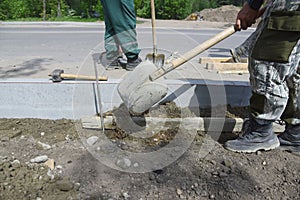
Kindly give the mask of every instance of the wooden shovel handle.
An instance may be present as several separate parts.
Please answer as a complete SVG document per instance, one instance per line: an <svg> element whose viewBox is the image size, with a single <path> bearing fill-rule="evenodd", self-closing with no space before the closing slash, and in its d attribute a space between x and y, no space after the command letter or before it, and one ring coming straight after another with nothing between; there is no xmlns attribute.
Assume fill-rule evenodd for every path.
<svg viewBox="0 0 300 200"><path fill-rule="evenodd" d="M94 76L77 75L72 74L68 74L62 73L61 76L63 79L76 79L91 80L96 80L96 77ZM107 81L108 79L108 77L104 76L100 76L98 77L100 81Z"/></svg>
<svg viewBox="0 0 300 200"><path fill-rule="evenodd" d="M151 0L151 18L152 30L153 46L153 54L156 55L157 53L157 46L156 31L156 24L155 9L155 5L154 0Z"/></svg>
<svg viewBox="0 0 300 200"><path fill-rule="evenodd" d="M225 39L231 35L236 32L236 30L235 26L232 26L219 33L203 43L191 50L186 53L181 57L171 61L168 65L162 67L157 70L150 75L150 80L155 80L175 69L186 62L214 45Z"/></svg>

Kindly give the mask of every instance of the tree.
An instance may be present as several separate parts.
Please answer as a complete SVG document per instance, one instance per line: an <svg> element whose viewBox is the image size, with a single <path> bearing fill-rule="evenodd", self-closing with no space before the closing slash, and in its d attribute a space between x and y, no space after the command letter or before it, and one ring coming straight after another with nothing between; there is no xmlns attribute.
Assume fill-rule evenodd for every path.
<svg viewBox="0 0 300 200"><path fill-rule="evenodd" d="M46 7L47 9L46 4L46 0L43 0L43 21L47 20L46 19Z"/></svg>
<svg viewBox="0 0 300 200"><path fill-rule="evenodd" d="M57 16L58 18L61 17L62 13L61 12L61 0L57 0Z"/></svg>
<svg viewBox="0 0 300 200"><path fill-rule="evenodd" d="M192 12L192 7L195 0L157 0L155 1L156 13L156 17L159 19L183 19L187 16ZM138 8L137 11L138 16L150 18L151 13L150 8L150 0L145 0L144 3L143 7Z"/></svg>

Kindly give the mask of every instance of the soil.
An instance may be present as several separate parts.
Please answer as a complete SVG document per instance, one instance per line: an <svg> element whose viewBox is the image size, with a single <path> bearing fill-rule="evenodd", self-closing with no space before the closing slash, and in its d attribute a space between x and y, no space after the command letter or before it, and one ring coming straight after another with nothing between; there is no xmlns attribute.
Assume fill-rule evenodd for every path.
<svg viewBox="0 0 300 200"><path fill-rule="evenodd" d="M224 6L220 6L222 7L211 9L213 8L207 9L203 9L203 10L199 12L199 15L203 17L203 20L207 21L216 22L231 22L231 23L235 22L236 18L237 15L241 8L231 5L226 5Z"/></svg>
<svg viewBox="0 0 300 200"><path fill-rule="evenodd" d="M277 149L270 151L261 151L254 154L242 154L230 152L222 147L224 141L212 140L213 133L196 132L191 144L181 156L169 165L152 171L141 173L130 173L125 170L117 170L102 163L89 148L85 141L92 135L96 135L101 138L101 134L118 147L130 152L145 151L143 152L155 151L166 146L178 133L178 126L173 124L169 129L154 132L151 136L143 140L135 140L130 133L121 130L107 130L102 134L101 130L79 130L80 122L63 119L59 120L31 119L0 119L0 199L107 199L160 199L164 200L173 199L232 199L236 200L245 199L300 199L300 155L294 154ZM244 108L231 108L226 112L227 117L244 115ZM131 164L129 158L116 163L129 167ZM32 159L40 156L48 156L45 160L35 163ZM238 133L226 133L226 139L236 138ZM169 110L173 117L178 117L178 112L175 108ZM55 162L54 167L45 163L47 159ZM207 117L209 112L203 112Z"/></svg>

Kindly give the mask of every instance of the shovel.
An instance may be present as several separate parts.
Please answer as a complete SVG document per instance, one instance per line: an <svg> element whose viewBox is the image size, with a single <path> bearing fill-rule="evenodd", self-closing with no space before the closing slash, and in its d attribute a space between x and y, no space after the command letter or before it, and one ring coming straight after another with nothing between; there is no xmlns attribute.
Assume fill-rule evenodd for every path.
<svg viewBox="0 0 300 200"><path fill-rule="evenodd" d="M137 66L135 70L130 73L128 73L120 83L118 87L118 92L125 105L129 110L133 114L142 114L167 95L168 89L167 85L162 83L159 78L164 75L180 66L202 52L235 33L237 29L233 26L231 26L193 49L184 54L183 56L176 59L172 60L167 64L161 67L162 68L157 68L154 64L148 61L143 62Z"/></svg>
<svg viewBox="0 0 300 200"><path fill-rule="evenodd" d="M164 55L162 54L157 54L157 47L156 30L155 12L155 7L154 0L151 0L151 17L152 29L153 47L153 53L151 54L147 54L146 56L146 60L152 61L155 65L159 67L163 66L164 62Z"/></svg>

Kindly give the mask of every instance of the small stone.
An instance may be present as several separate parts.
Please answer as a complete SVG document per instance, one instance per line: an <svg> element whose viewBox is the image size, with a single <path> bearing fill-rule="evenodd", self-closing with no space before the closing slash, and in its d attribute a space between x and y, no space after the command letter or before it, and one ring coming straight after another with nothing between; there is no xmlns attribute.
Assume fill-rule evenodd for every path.
<svg viewBox="0 0 300 200"><path fill-rule="evenodd" d="M129 148L130 147L126 144L121 144L120 147L122 150L128 150Z"/></svg>
<svg viewBox="0 0 300 200"><path fill-rule="evenodd" d="M268 162L264 161L263 160L262 165L266 166L264 165L267 165L267 163Z"/></svg>
<svg viewBox="0 0 300 200"><path fill-rule="evenodd" d="M20 166L20 161L19 160L15 160L11 163L14 168L16 168Z"/></svg>
<svg viewBox="0 0 300 200"><path fill-rule="evenodd" d="M213 194L212 194L208 197L211 199L215 199L215 195Z"/></svg>
<svg viewBox="0 0 300 200"><path fill-rule="evenodd" d="M117 160L116 165L122 168L122 169L126 169L130 167L131 165L131 161L127 158L124 158Z"/></svg>
<svg viewBox="0 0 300 200"><path fill-rule="evenodd" d="M56 169L55 168L55 163L54 159L50 159L48 160L43 164L46 165L48 167L52 170Z"/></svg>
<svg viewBox="0 0 300 200"><path fill-rule="evenodd" d="M57 169L62 169L62 166L61 165L57 165L56 168Z"/></svg>
<svg viewBox="0 0 300 200"><path fill-rule="evenodd" d="M218 176L220 174L216 171L215 171L213 172L212 173L213 176Z"/></svg>
<svg viewBox="0 0 300 200"><path fill-rule="evenodd" d="M57 188L61 191L69 191L73 189L74 185L74 184L67 180L60 180L62 181L58 181L56 185Z"/></svg>
<svg viewBox="0 0 300 200"><path fill-rule="evenodd" d="M0 156L0 160L5 160L9 157L6 156Z"/></svg>
<svg viewBox="0 0 300 200"><path fill-rule="evenodd" d="M81 185L80 186L80 182L79 184L78 182L74 184L74 188L77 192L78 191Z"/></svg>
<svg viewBox="0 0 300 200"><path fill-rule="evenodd" d="M203 192L202 190L201 196L206 197L208 196L208 192L204 190Z"/></svg>
<svg viewBox="0 0 300 200"><path fill-rule="evenodd" d="M138 167L140 165L138 163L134 163L133 165L134 167Z"/></svg>
<svg viewBox="0 0 300 200"><path fill-rule="evenodd" d="M156 177L155 176L152 172L149 176L149 180L155 180Z"/></svg>
<svg viewBox="0 0 300 200"><path fill-rule="evenodd" d="M51 149L51 146L47 144L43 143L39 141L38 143L44 150L48 150Z"/></svg>
<svg viewBox="0 0 300 200"><path fill-rule="evenodd" d="M209 160L209 161L212 165L216 165L216 161L212 160Z"/></svg>
<svg viewBox="0 0 300 200"><path fill-rule="evenodd" d="M176 191L177 195L182 195L183 193L183 191L181 189L177 188Z"/></svg>
<svg viewBox="0 0 300 200"><path fill-rule="evenodd" d="M122 196L125 198L123 199L129 199L130 198L130 194L129 196L128 192L124 192L123 194L122 192Z"/></svg>
<svg viewBox="0 0 300 200"><path fill-rule="evenodd" d="M47 176L51 179L49 180L53 180L55 177L55 176L51 170L49 169L47 172Z"/></svg>
<svg viewBox="0 0 300 200"><path fill-rule="evenodd" d="M261 151L257 151L256 153L257 155L261 155L263 153Z"/></svg>
<svg viewBox="0 0 300 200"><path fill-rule="evenodd" d="M228 175L228 174L224 172L220 172L219 175L219 177L224 178L222 177L227 177Z"/></svg>
<svg viewBox="0 0 300 200"><path fill-rule="evenodd" d="M22 131L20 130L13 130L13 132L11 134L10 138L14 138L21 135L22 133Z"/></svg>
<svg viewBox="0 0 300 200"><path fill-rule="evenodd" d="M165 183L167 179L166 178L164 175L160 175L160 174L156 176L156 182L159 183Z"/></svg>
<svg viewBox="0 0 300 200"><path fill-rule="evenodd" d="M98 139L98 137L96 136L92 136L87 139L87 144L90 146L94 145L97 141Z"/></svg>
<svg viewBox="0 0 300 200"><path fill-rule="evenodd" d="M1 142L7 142L11 139L7 136L5 136L1 138Z"/></svg>
<svg viewBox="0 0 300 200"><path fill-rule="evenodd" d="M224 166L229 167L227 168L231 168L233 164L233 162L229 159L225 159L223 162Z"/></svg>
<svg viewBox="0 0 300 200"><path fill-rule="evenodd" d="M48 156L46 155L41 155L43 156L38 156L30 160L31 163L40 163L44 162L48 160Z"/></svg>
<svg viewBox="0 0 300 200"><path fill-rule="evenodd" d="M43 136L45 135L45 132L41 132L40 135Z"/></svg>

